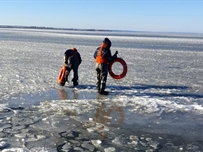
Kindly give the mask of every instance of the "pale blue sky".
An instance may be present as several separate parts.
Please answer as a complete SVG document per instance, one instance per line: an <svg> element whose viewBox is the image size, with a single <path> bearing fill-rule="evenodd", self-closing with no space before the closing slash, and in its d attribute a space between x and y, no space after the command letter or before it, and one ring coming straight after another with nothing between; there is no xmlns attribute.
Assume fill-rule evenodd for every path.
<svg viewBox="0 0 203 152"><path fill-rule="evenodd" d="M0 25L11 25L34 26L39 26L54 27L67 28L90 29L124 30L146 31L167 32L190 32L203 33L203 0L0 0Z"/></svg>

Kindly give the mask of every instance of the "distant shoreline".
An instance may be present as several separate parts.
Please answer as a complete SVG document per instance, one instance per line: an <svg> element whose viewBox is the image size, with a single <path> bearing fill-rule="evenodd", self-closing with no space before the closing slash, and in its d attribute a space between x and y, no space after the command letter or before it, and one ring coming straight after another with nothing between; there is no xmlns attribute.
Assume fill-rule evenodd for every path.
<svg viewBox="0 0 203 152"><path fill-rule="evenodd" d="M203 33L199 33L183 32L159 32L145 31L141 31L123 30L113 30L95 29L85 29L67 28L58 28L54 27L36 26L24 26L6 25L0 25L0 29L6 28L15 29L22 29L39 30L58 30L62 31L79 32L107 32L111 35L110 33L119 33L118 36L122 36L127 34L127 35L131 36L142 37L161 37L182 38L198 38L203 39Z"/></svg>
<svg viewBox="0 0 203 152"><path fill-rule="evenodd" d="M50 27L46 27L42 26L44 27L38 26L19 26L5 25L0 25L0 28L14 28L29 29L41 29L56 30L63 30L78 31L101 31L110 32L113 30L104 30L100 29L102 30L90 29L83 29L69 28L58 28Z"/></svg>

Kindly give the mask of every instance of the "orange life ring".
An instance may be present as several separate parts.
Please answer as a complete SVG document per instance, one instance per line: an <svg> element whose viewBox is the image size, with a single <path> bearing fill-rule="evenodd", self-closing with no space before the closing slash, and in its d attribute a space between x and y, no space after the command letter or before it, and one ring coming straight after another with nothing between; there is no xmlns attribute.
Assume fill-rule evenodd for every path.
<svg viewBox="0 0 203 152"><path fill-rule="evenodd" d="M66 66L63 66L60 71L59 73L58 80L58 84L64 86L65 84L65 76L66 70Z"/></svg>
<svg viewBox="0 0 203 152"><path fill-rule="evenodd" d="M126 76L127 72L127 65L125 61L121 58L116 58L116 59L109 63L108 67L108 71L111 77L115 79L121 79ZM123 70L121 74L119 75L114 74L112 70L112 65L116 62L122 63L120 64L123 66Z"/></svg>

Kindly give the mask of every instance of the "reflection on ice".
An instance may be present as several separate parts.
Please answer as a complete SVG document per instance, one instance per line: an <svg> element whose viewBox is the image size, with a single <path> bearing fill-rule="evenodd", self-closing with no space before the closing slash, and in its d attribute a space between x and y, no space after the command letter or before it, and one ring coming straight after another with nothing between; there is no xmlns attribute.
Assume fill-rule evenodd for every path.
<svg viewBox="0 0 203 152"><path fill-rule="evenodd" d="M70 96L69 98L69 93L64 90L66 89L59 89L58 91L60 99L63 100L67 100L72 98ZM72 92L73 98L71 99L78 99L78 94L77 90L73 90L75 89L71 90Z"/></svg>

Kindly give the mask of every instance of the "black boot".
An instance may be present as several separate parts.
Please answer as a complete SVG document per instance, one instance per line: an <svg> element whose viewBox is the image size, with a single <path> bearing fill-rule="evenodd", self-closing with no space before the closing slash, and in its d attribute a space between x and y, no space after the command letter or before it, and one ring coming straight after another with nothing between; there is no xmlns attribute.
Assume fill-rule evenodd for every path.
<svg viewBox="0 0 203 152"><path fill-rule="evenodd" d="M101 90L99 93L102 95L108 95L108 91Z"/></svg>
<svg viewBox="0 0 203 152"><path fill-rule="evenodd" d="M78 82L77 81L73 81L73 86L77 86L78 84Z"/></svg>
<svg viewBox="0 0 203 152"><path fill-rule="evenodd" d="M77 86L78 84L78 82L73 82L73 86Z"/></svg>

